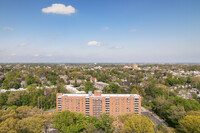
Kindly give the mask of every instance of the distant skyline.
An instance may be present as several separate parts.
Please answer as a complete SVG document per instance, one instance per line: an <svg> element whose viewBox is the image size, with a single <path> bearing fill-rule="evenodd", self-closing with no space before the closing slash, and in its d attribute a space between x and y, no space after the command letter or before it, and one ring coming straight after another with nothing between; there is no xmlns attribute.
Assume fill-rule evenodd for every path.
<svg viewBox="0 0 200 133"><path fill-rule="evenodd" d="M200 0L124 0L48 0L0 0L0 63L38 63L90 63L95 62L100 63L149 63L200 63Z"/></svg>

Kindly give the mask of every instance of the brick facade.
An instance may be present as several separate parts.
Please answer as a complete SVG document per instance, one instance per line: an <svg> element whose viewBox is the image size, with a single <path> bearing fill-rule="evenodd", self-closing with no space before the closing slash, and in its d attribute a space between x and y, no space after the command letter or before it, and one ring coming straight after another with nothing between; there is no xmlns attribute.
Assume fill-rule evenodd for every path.
<svg viewBox="0 0 200 133"><path fill-rule="evenodd" d="M90 91L88 94L67 94L57 93L56 98L57 107L57 111L61 111L68 110L72 112L84 113L87 116L92 115L90 116L94 116L98 118L102 113L106 113L113 116L118 117L116 116L128 113L132 113L141 114L141 98L139 95L135 94L101 94L101 92L102 91L96 90L93 95Z"/></svg>

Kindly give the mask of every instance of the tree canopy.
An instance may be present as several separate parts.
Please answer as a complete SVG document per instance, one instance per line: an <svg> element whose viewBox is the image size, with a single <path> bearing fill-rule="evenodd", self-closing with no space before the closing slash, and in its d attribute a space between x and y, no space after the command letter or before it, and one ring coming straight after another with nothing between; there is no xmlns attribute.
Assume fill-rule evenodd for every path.
<svg viewBox="0 0 200 133"><path fill-rule="evenodd" d="M124 125L122 129L122 133L155 133L155 126L153 122L147 117L146 117L139 115L140 116L136 115L135 116L129 117L124 123Z"/></svg>

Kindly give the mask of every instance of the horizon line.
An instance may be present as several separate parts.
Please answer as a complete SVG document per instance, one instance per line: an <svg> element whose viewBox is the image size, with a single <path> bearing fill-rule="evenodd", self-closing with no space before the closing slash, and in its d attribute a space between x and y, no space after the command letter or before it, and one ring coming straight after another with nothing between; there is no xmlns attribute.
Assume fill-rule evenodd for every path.
<svg viewBox="0 0 200 133"><path fill-rule="evenodd" d="M192 65L192 64L196 65L198 64L199 66L200 62L0 62L0 64L188 64Z"/></svg>

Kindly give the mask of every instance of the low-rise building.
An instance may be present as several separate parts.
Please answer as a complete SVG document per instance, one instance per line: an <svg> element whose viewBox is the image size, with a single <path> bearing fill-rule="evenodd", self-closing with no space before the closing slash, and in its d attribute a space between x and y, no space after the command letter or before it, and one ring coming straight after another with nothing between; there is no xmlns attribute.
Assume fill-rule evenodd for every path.
<svg viewBox="0 0 200 133"><path fill-rule="evenodd" d="M109 84L102 82L95 82L95 87L99 89L99 90L103 90L105 88L103 87L109 86Z"/></svg>
<svg viewBox="0 0 200 133"><path fill-rule="evenodd" d="M75 84L75 80L69 80L70 84L71 86L71 84Z"/></svg>
<svg viewBox="0 0 200 133"><path fill-rule="evenodd" d="M92 77L90 78L90 82L94 83L97 82L97 79Z"/></svg>
<svg viewBox="0 0 200 133"><path fill-rule="evenodd" d="M138 68L137 64L133 64L132 70L133 69L134 70L138 69Z"/></svg>
<svg viewBox="0 0 200 133"><path fill-rule="evenodd" d="M21 81L21 84L20 82L21 87L26 87L27 85L26 81Z"/></svg>

